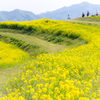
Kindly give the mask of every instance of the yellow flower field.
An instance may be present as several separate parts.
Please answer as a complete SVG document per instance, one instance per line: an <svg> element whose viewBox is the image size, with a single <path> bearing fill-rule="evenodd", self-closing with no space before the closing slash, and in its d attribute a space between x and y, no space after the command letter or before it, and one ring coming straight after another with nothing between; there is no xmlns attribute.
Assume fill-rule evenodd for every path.
<svg viewBox="0 0 100 100"><path fill-rule="evenodd" d="M4 90L2 95L1 93L1 97L0 100L100 100L100 28L97 28L92 26L88 26L76 24L68 23L62 21L58 21L46 20L41 19L41 20L25 22L15 22L17 23L11 22L4 22L10 27L12 24L21 25L29 26L33 27L33 31L35 26L36 27L36 31L43 32L47 32L53 34L61 34L74 37L77 37L86 41L87 41L87 44L85 44L71 50L66 50L61 52L57 54L43 54L39 56L34 60L32 62L28 62L28 64L24 66L21 66L22 73L20 73L13 77L13 80L11 80L4 85Z"/></svg>

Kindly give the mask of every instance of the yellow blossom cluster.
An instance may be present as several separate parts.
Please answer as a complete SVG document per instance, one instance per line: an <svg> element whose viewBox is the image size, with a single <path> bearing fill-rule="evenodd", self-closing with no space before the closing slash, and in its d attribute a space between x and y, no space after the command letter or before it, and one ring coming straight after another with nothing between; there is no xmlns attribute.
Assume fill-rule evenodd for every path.
<svg viewBox="0 0 100 100"><path fill-rule="evenodd" d="M22 61L26 61L25 60L28 56L28 54L27 54L21 50L20 51L17 47L10 45L12 44L8 44L1 42L0 43L0 69L5 68L6 68L16 65L20 63L22 63Z"/></svg>

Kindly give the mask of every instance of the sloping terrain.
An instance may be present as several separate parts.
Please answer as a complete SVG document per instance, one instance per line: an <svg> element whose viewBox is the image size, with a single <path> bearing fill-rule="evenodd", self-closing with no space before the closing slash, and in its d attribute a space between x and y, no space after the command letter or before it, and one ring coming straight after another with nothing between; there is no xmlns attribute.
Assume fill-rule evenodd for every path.
<svg viewBox="0 0 100 100"><path fill-rule="evenodd" d="M47 19L42 19L40 20L28 22L17 22L19 23L11 22L6 22L0 23L0 27L2 28L17 29L29 31L34 32L32 33L28 33L28 35L33 35L33 33L44 34L52 34L52 35L68 37L74 39L79 38L77 39L83 40L86 42L85 43L74 48L67 50L63 50L62 52L45 54L38 55L37 57L23 66L21 66L21 72L14 76L12 80L5 84L2 90L1 98L0 99L9 100L13 99L16 100L45 100L90 100L94 99L95 100L99 100L100 98L100 62L100 32L100 28L98 27L91 26L87 25L83 25L75 23L70 23L62 21L55 21ZM24 35L26 33L20 33ZM4 93L7 96L3 96Z"/></svg>
<svg viewBox="0 0 100 100"><path fill-rule="evenodd" d="M62 52L64 50L68 50L81 45L86 43L84 42L86 41L81 40L77 38L70 38L58 35L53 35L46 33L45 34L41 32L42 33L36 32L36 33L29 30L24 31L12 29L5 29L3 26L3 29L0 29L0 40L6 43L9 43L14 45L18 47L28 53L32 59L39 55L43 53L55 53ZM10 80L10 73L16 74L16 73L21 71L19 71L20 65L16 65L18 66L13 66L12 68L4 69L3 68L0 72L0 78L2 81L1 80L0 84L4 84L6 81ZM27 58L30 60L31 60L31 58Z"/></svg>

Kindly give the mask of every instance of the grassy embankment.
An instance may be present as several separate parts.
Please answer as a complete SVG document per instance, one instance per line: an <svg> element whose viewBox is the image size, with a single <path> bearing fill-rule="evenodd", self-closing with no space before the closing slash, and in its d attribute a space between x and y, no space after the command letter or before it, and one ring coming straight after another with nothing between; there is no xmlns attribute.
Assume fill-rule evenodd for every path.
<svg viewBox="0 0 100 100"><path fill-rule="evenodd" d="M93 26L100 27L100 16L89 16L91 17L86 17L82 18L82 17L75 19L70 20L66 20L67 22L76 23L80 24L85 25Z"/></svg>
<svg viewBox="0 0 100 100"><path fill-rule="evenodd" d="M75 47L79 46L86 43L85 41L80 39L76 37L77 38L65 36L60 34L58 35L56 35L48 33L40 33L36 31L36 32L22 30L8 29L0 29L1 40L4 42L11 43L18 46L19 47L25 51L27 51L30 55L34 56L38 55L42 53L48 53L57 52L61 51L65 49L71 49ZM30 47L29 48L29 49L26 48ZM31 52L35 51L34 52L34 53ZM33 45L33 49L32 48ZM30 50L31 48L32 50Z"/></svg>

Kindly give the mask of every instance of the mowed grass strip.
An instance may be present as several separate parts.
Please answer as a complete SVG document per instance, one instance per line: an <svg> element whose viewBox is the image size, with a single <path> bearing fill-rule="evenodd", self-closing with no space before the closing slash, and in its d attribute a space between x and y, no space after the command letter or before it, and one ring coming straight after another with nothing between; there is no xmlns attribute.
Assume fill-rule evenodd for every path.
<svg viewBox="0 0 100 100"><path fill-rule="evenodd" d="M61 51L65 49L69 49L65 46L63 46L58 44L54 44L46 41L33 36L26 35L24 34L25 35L21 34L15 34L7 32L0 32L0 35L4 36L13 37L17 39L25 41L27 44L36 45L40 47L42 51L43 50L45 52L50 53L57 52Z"/></svg>

